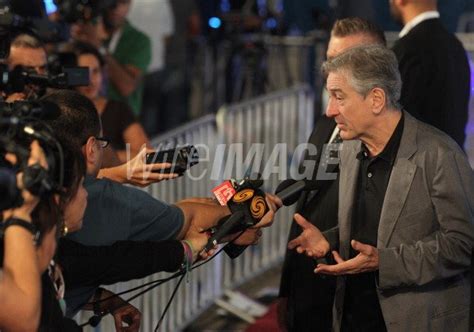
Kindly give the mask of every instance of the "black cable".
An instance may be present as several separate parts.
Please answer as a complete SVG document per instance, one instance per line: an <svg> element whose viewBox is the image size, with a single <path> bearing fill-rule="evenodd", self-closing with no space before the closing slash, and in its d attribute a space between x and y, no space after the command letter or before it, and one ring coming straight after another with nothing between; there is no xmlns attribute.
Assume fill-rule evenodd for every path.
<svg viewBox="0 0 474 332"><path fill-rule="evenodd" d="M170 299L167 304L158 324L157 327L158 328L171 304L174 297L182 280L186 274L186 271L179 271L171 276L166 278L155 280L147 283L122 292L120 292L102 299L96 301L84 303L81 307L87 304L95 305L99 303L104 302L112 298L117 297L121 295L130 293L137 290L150 286L144 290L125 300L124 299L124 303L116 308L117 309L129 304L129 302L143 295L166 282L181 276L181 278L176 286ZM199 264L192 266L191 271L203 265L208 263L222 252L226 246L235 241L247 230L244 230L215 253L213 256ZM84 327L90 325L94 327L98 325L103 317L109 313L109 311L103 311L102 313L96 314L90 318L87 322L79 326Z"/></svg>
<svg viewBox="0 0 474 332"><path fill-rule="evenodd" d="M172 302L178 290L181 283L186 275L186 273L182 275L177 284L166 306L155 328L154 332L157 332Z"/></svg>

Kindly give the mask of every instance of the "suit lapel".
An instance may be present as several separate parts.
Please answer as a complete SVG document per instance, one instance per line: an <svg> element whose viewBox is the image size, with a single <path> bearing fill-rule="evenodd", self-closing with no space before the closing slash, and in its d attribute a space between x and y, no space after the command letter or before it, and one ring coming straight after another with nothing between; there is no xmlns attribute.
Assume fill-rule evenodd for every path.
<svg viewBox="0 0 474 332"><path fill-rule="evenodd" d="M408 194L415 175L417 167L410 159L417 150L416 140L417 124L416 120L405 111L405 117L404 128L396 160L392 170L389 182L387 188L382 208L378 232L378 239L377 247L381 248L386 247L406 200Z"/></svg>
<svg viewBox="0 0 474 332"><path fill-rule="evenodd" d="M342 258L347 259L349 256L351 229L352 214L358 175L360 162L356 157L361 145L360 141L344 141L341 153L341 159L339 193L339 212L338 216L339 222L339 244L340 242L339 252Z"/></svg>

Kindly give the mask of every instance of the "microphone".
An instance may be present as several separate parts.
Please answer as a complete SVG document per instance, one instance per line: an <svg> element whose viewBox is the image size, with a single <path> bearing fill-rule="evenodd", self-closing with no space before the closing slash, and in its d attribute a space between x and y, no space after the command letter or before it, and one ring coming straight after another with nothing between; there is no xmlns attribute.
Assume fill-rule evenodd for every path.
<svg viewBox="0 0 474 332"><path fill-rule="evenodd" d="M320 181L314 180L299 180L299 181L292 179L287 179L280 183L275 191L275 195L279 197L282 201L284 206L289 206L297 202L301 195L302 191L311 191L319 188L320 184Z"/></svg>
<svg viewBox="0 0 474 332"><path fill-rule="evenodd" d="M209 239L204 249L206 251L210 250L220 242L223 238L229 234L231 234L233 229L238 225L245 216L244 211L240 210L230 215L230 216L216 231Z"/></svg>

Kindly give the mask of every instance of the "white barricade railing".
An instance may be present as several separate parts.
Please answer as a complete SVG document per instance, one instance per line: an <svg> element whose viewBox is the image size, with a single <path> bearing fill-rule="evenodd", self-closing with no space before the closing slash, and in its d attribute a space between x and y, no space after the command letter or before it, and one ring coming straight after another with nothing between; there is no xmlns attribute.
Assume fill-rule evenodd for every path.
<svg viewBox="0 0 474 332"><path fill-rule="evenodd" d="M211 195L211 189L222 180L228 155L234 143L242 144L245 159L248 150L253 143L264 143L263 165L268 161L276 145L284 143L281 147L283 164L278 166L285 168L293 156L297 145L306 141L312 129L314 101L311 89L307 86L300 86L291 89L275 93L240 104L222 108L216 117L210 115L157 138L152 141L155 146L159 144L168 147L189 143L198 147L202 161L181 178L153 185L146 189L154 197L172 203L186 197ZM265 230L260 244L249 248L238 259L232 260L222 253L205 265L193 271L189 277L189 283L183 281L159 331L179 331L190 323L228 289L234 288L280 262L284 255L292 212L289 208L283 208L278 213L273 225ZM177 281L175 280L162 285L131 302L142 312L141 331L153 331L172 293ZM108 287L112 292L120 292L171 275L164 273L159 273L143 279L122 283ZM283 178L287 176L287 171L280 174L271 174L270 178L264 180L264 190L272 192ZM113 321L110 316L103 320L96 330L105 331L115 330ZM132 293L122 297L126 299L136 293ZM86 317L81 317L80 322L86 321ZM196 180L201 174L205 174L201 179ZM208 155L201 155L204 150Z"/></svg>

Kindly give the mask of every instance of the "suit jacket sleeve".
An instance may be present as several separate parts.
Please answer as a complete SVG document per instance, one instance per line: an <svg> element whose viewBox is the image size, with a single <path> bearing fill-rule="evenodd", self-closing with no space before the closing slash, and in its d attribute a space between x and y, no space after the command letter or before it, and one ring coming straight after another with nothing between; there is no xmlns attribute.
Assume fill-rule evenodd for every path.
<svg viewBox="0 0 474 332"><path fill-rule="evenodd" d="M435 280L445 279L463 273L469 268L471 252L474 241L473 221L474 217L474 179L472 170L461 152L449 151L438 158L431 179L427 179L432 204L439 227L431 234L425 238L413 244L403 244L397 247L379 249L379 288L383 289L414 285L423 285Z"/></svg>

